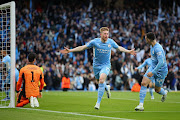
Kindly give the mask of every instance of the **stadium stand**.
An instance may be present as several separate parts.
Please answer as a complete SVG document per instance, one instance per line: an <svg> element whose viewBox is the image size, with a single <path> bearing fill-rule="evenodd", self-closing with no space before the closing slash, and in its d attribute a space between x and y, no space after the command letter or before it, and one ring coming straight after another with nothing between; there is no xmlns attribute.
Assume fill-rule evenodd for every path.
<svg viewBox="0 0 180 120"><path fill-rule="evenodd" d="M154 0L150 1L146 0L124 0L123 4L119 6L115 3L119 0L112 0L111 2L100 0L96 1L92 0L84 0L80 1L76 0L65 0L57 1L53 0L49 1L45 0L42 2L38 0L30 2L18 0L16 2L16 59L17 60L16 65L18 69L22 68L27 62L27 56L30 52L34 52L38 55L36 64L42 68L45 76L45 81L47 85L45 89L53 90L57 90L61 89L60 85L63 74L68 74L70 78L72 89L73 89L74 78L76 77L77 73L82 75L84 80L83 84L85 89L88 89L88 85L92 80L97 88L97 85L93 74L92 65L92 49L85 50L85 52L73 53L67 55L63 55L59 52L65 46L72 48L77 46L86 44L90 40L99 36L99 28L103 26L108 26L110 30L110 37L114 39L118 44L126 48L135 48L138 52L136 57L129 55L113 50L111 59L112 69L108 77L108 81L111 85L111 89L118 90L130 90L130 81L139 82L140 84L145 69L144 69L135 73L134 68L148 58L149 48L146 44L144 37L145 33L152 31L156 34L157 39L163 46L166 52L167 61L169 70L169 73L165 81L164 87L174 90L180 90L180 33L180 16L177 11L178 7L180 6L179 1L176 1L176 6L173 10L173 3L169 0L162 1L161 6L161 12L158 13L159 7L158 2ZM119 83L122 87L117 87ZM121 76L118 78L115 76Z"/></svg>

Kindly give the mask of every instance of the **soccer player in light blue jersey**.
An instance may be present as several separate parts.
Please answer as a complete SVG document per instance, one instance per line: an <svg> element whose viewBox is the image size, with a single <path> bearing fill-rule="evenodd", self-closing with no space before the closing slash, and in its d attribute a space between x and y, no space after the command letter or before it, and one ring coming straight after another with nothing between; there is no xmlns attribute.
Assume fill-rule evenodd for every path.
<svg viewBox="0 0 180 120"><path fill-rule="evenodd" d="M117 45L114 41L114 40L109 38L109 29L106 27L102 27L100 30L100 38L96 38L92 40L85 45L81 46L71 49L66 48L66 46L64 50L61 50L61 53L66 53L83 51L84 50L92 47L93 49L94 56L93 59L93 68L95 76L96 79L99 80L98 96L96 104L94 108L97 109L101 108L100 107L100 103L105 90L106 90L109 99L110 95L110 86L108 85L106 85L105 81L110 71L111 65L110 61L111 57L111 49L114 48L119 50L123 52L129 53L133 55L136 55L136 53L134 49L130 50L128 50L122 47Z"/></svg>
<svg viewBox="0 0 180 120"><path fill-rule="evenodd" d="M2 61L0 61L0 63L2 63L6 65L6 71L7 69L6 73L7 72L6 80L1 81L3 82L2 87L4 90L5 88L6 98L5 98L0 101L6 101L10 100L9 91L10 93L10 73L11 59L10 57L5 50L2 50L1 53L3 57ZM16 83L18 81L19 77L19 72L15 67L15 77Z"/></svg>
<svg viewBox="0 0 180 120"><path fill-rule="evenodd" d="M151 66L152 62L151 58L146 59L144 62L142 62L144 63L139 66L135 68L135 71L137 71L137 70L142 68L146 66L147 64L148 68ZM155 85L155 83L150 82L149 85L149 90L151 97L151 99L154 99L153 90L153 89Z"/></svg>
<svg viewBox="0 0 180 120"><path fill-rule="evenodd" d="M136 111L141 110L139 111L143 111L144 109L143 105L147 90L147 86L151 81L154 82L155 82L155 92L156 92L161 95L162 95L161 101L164 102L166 98L167 94L167 91L162 88L165 78L166 77L168 72L168 68L167 66L165 53L161 45L156 41L156 37L155 37L154 33L150 32L145 35L145 38L147 42L150 46L151 50L150 49L151 55L152 64L151 65L146 72L141 83L140 98L140 102L138 106L136 107L135 108Z"/></svg>

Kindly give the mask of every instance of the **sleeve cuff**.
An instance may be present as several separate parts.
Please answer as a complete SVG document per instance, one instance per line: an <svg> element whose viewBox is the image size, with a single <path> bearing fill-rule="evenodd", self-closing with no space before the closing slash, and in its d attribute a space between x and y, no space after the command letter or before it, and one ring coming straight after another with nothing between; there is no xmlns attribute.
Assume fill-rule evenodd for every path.
<svg viewBox="0 0 180 120"><path fill-rule="evenodd" d="M151 72L154 74L157 72L153 71Z"/></svg>
<svg viewBox="0 0 180 120"><path fill-rule="evenodd" d="M16 93L20 92L16 90Z"/></svg>
<svg viewBox="0 0 180 120"><path fill-rule="evenodd" d="M39 91L42 92L42 90Z"/></svg>

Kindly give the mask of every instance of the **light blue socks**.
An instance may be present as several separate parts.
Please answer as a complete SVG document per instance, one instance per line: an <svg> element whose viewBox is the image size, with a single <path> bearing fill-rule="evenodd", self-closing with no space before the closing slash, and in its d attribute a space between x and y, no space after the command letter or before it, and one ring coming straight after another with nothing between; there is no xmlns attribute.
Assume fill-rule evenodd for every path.
<svg viewBox="0 0 180 120"><path fill-rule="evenodd" d="M162 87L161 90L158 94L163 95L165 95L166 94L164 89Z"/></svg>
<svg viewBox="0 0 180 120"><path fill-rule="evenodd" d="M153 95L153 88L149 88L150 94L152 97Z"/></svg>
<svg viewBox="0 0 180 120"><path fill-rule="evenodd" d="M146 97L147 87L143 86L142 86L141 85L140 96L140 103L144 103L145 95Z"/></svg>
<svg viewBox="0 0 180 120"><path fill-rule="evenodd" d="M103 83L99 83L98 94L98 96L97 103L101 104L100 103L105 90L106 83L105 82Z"/></svg>

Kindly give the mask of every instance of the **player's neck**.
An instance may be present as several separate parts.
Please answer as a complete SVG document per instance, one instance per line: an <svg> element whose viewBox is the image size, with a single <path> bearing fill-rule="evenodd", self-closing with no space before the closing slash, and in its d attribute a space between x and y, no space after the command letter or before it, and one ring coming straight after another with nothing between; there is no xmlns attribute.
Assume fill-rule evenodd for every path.
<svg viewBox="0 0 180 120"><path fill-rule="evenodd" d="M101 42L105 43L107 40L105 40L101 38Z"/></svg>
<svg viewBox="0 0 180 120"><path fill-rule="evenodd" d="M8 54L4 54L3 57L6 57L7 55Z"/></svg>
<svg viewBox="0 0 180 120"><path fill-rule="evenodd" d="M28 62L28 65L34 65L34 62Z"/></svg>
<svg viewBox="0 0 180 120"><path fill-rule="evenodd" d="M151 44L152 46L152 47L157 43L155 39Z"/></svg>

